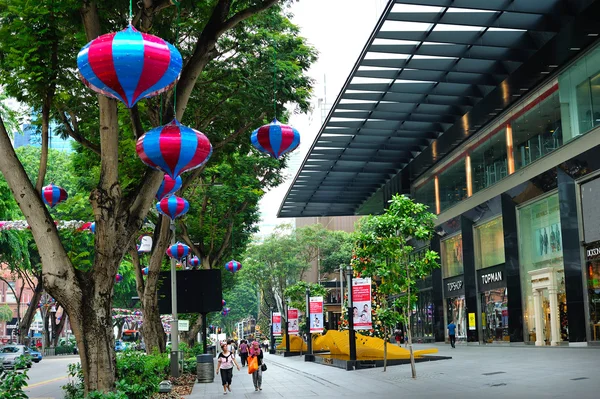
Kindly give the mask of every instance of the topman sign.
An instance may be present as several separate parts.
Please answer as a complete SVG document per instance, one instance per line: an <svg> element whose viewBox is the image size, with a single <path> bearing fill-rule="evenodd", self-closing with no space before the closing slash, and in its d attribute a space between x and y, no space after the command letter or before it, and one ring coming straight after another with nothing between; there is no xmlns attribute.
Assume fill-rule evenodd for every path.
<svg viewBox="0 0 600 399"><path fill-rule="evenodd" d="M600 255L600 247L596 247L598 248L587 249L587 258L592 257Z"/></svg>
<svg viewBox="0 0 600 399"><path fill-rule="evenodd" d="M502 271L497 271L499 272L487 273L489 274L484 274L481 276L482 284L488 284L490 283L503 281L503 276Z"/></svg>

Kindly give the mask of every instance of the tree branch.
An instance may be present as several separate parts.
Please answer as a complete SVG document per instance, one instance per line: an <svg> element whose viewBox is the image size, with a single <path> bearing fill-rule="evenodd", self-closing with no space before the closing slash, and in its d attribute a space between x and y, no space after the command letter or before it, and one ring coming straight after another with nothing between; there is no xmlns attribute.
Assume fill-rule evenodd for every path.
<svg viewBox="0 0 600 399"><path fill-rule="evenodd" d="M247 131L251 127L256 123L256 120L253 120L240 127L233 133L229 135L223 140L215 144L213 147L214 150L218 149L236 139ZM262 112L260 116L256 119L261 120L266 116L266 112Z"/></svg>
<svg viewBox="0 0 600 399"><path fill-rule="evenodd" d="M84 147L89 149L98 155L101 155L100 147L88 140L80 134L75 120L71 114L71 121L74 121L72 126L69 120L66 115L62 110L58 110L58 114L67 132L67 134Z"/></svg>

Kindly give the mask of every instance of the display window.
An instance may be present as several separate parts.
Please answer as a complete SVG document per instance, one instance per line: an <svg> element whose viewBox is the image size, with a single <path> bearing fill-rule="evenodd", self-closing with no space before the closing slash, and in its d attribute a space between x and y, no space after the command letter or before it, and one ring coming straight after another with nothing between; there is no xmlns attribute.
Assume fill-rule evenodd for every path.
<svg viewBox="0 0 600 399"><path fill-rule="evenodd" d="M448 278L463 274L463 261L462 238L462 234L458 234L441 242L442 262L442 266L443 278Z"/></svg>
<svg viewBox="0 0 600 399"><path fill-rule="evenodd" d="M590 337L592 341L600 341L600 242L597 242L586 247L587 262L586 265L586 272L589 306Z"/></svg>
<svg viewBox="0 0 600 399"><path fill-rule="evenodd" d="M504 242L504 234L503 230L502 217L499 217L475 227L475 245L476 269L481 269L501 264L505 262Z"/></svg>
<svg viewBox="0 0 600 399"><path fill-rule="evenodd" d="M412 305L411 325L412 329L411 331L413 338L416 342L424 342L434 340L434 333L433 329L434 323L434 307L432 297L432 289L419 291L417 302Z"/></svg>
<svg viewBox="0 0 600 399"><path fill-rule="evenodd" d="M519 248L521 286L524 317L525 341L535 341L538 333L543 334L545 342L549 342L551 313L550 308L550 300L548 290L543 290L540 294L541 311L543 315L543 332L535 331L535 314L533 292L530 271L541 269L548 269L556 273L557 289L558 312L561 340L568 340L568 327L562 244L562 239L559 208L558 194L552 194L518 210Z"/></svg>
<svg viewBox="0 0 600 399"><path fill-rule="evenodd" d="M465 295L447 299L447 318L446 325L450 324L452 320L456 326L456 341L466 341L467 337L467 317ZM446 334L448 333L446 328Z"/></svg>
<svg viewBox="0 0 600 399"><path fill-rule="evenodd" d="M487 343L500 342L509 342L510 340L508 329L508 296L506 287L482 292L481 294L482 318L481 317L482 327L483 341Z"/></svg>

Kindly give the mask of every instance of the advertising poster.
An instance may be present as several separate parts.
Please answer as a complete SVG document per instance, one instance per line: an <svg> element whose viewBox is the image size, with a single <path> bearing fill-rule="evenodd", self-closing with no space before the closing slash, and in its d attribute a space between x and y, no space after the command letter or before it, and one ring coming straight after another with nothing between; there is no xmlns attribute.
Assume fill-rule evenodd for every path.
<svg viewBox="0 0 600 399"><path fill-rule="evenodd" d="M371 304L371 278L356 278L352 280L352 292L353 314L353 322L355 330L372 329Z"/></svg>
<svg viewBox="0 0 600 399"><path fill-rule="evenodd" d="M295 334L296 336L299 332L298 315L298 309L295 309L292 308L288 309L288 331L290 335Z"/></svg>
<svg viewBox="0 0 600 399"><path fill-rule="evenodd" d="M323 333L323 297L319 296L320 297L310 297L309 301L310 323L310 333Z"/></svg>
<svg viewBox="0 0 600 399"><path fill-rule="evenodd" d="M274 312L272 315L272 319L273 333L274 336L281 336L282 334L281 315L282 314L278 312Z"/></svg>

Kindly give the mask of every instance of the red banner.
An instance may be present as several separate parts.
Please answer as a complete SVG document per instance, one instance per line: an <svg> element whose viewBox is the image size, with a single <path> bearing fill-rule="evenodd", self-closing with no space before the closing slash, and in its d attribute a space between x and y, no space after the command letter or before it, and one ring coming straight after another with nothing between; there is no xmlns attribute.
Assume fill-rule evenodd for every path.
<svg viewBox="0 0 600 399"><path fill-rule="evenodd" d="M355 330L372 329L371 302L371 278L356 278L352 280L352 293L353 315L353 324Z"/></svg>
<svg viewBox="0 0 600 399"><path fill-rule="evenodd" d="M293 334L298 334L299 332L298 315L298 310L296 309L292 308L288 309L288 332L290 335Z"/></svg>
<svg viewBox="0 0 600 399"><path fill-rule="evenodd" d="M309 301L310 323L310 333L323 333L323 297L310 297Z"/></svg>

